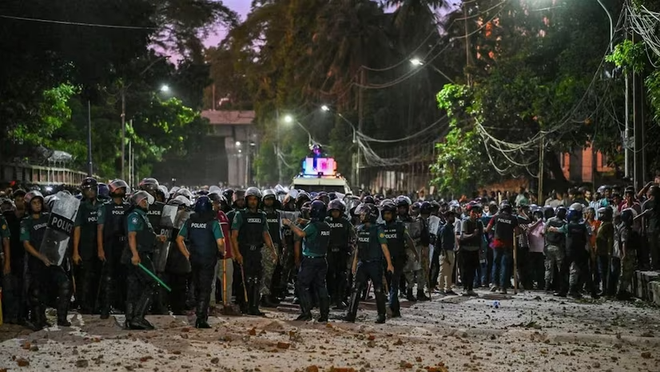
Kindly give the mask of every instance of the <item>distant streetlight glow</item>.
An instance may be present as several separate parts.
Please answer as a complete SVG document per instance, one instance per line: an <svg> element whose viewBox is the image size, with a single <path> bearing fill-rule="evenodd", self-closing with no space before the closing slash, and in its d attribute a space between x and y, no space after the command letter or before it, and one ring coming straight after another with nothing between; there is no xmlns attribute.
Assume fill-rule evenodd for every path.
<svg viewBox="0 0 660 372"><path fill-rule="evenodd" d="M161 92L166 93L170 91L170 87L167 85L162 85L160 89Z"/></svg>
<svg viewBox="0 0 660 372"><path fill-rule="evenodd" d="M241 145L241 142L240 141L236 141L235 145L238 147L242 146Z"/></svg>
<svg viewBox="0 0 660 372"><path fill-rule="evenodd" d="M326 105L323 105L321 108L322 110L327 112L328 111L331 109Z"/></svg>
<svg viewBox="0 0 660 372"><path fill-rule="evenodd" d="M293 123L294 120L292 116L290 115L286 115L284 118L284 120L285 122L291 124L289 123Z"/></svg>
<svg viewBox="0 0 660 372"><path fill-rule="evenodd" d="M411 64L413 64L415 66L420 66L424 64L421 60L417 58L414 58L410 60Z"/></svg>

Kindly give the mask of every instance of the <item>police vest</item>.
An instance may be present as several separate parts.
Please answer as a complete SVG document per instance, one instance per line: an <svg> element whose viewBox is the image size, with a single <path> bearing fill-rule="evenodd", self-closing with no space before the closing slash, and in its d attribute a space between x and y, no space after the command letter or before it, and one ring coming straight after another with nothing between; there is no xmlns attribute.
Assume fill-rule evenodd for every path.
<svg viewBox="0 0 660 372"><path fill-rule="evenodd" d="M305 237L303 243L304 247L303 250L303 254L306 256L317 257L322 257L326 256L330 239L331 233L331 229L329 225L325 222L321 221L313 221L309 222L317 229L317 233L313 240L308 238L310 237Z"/></svg>
<svg viewBox="0 0 660 372"><path fill-rule="evenodd" d="M33 219L29 213L25 219L26 223L23 226L29 230L29 242L35 250L39 251L47 229L49 218L50 217L48 212L42 212L37 219ZM27 254L28 258L28 267L32 270L44 268L40 260L30 254Z"/></svg>
<svg viewBox="0 0 660 372"><path fill-rule="evenodd" d="M400 221L394 221L383 225L383 231L387 240L388 249L391 257L400 257L405 256L405 225Z"/></svg>
<svg viewBox="0 0 660 372"><path fill-rule="evenodd" d="M263 234L263 225L265 217L263 212L260 210L253 212L247 210L241 210L236 213L241 213L242 221L238 236L238 243L240 247L256 247L260 249L264 243Z"/></svg>
<svg viewBox="0 0 660 372"><path fill-rule="evenodd" d="M80 253L84 260L85 259L95 257L97 253L96 247L97 243L97 234L98 208L101 208L100 203L94 204L88 201L84 201L80 205L78 213L82 214L79 218L81 222L80 226Z"/></svg>
<svg viewBox="0 0 660 372"><path fill-rule="evenodd" d="M126 233L123 224L125 213L129 207L128 203L117 204L112 202L102 206L105 217L103 228L104 241L111 242L116 239L125 237Z"/></svg>
<svg viewBox="0 0 660 372"><path fill-rule="evenodd" d="M586 226L582 223L576 223L572 222L567 225L566 244L566 248L573 252L577 252L584 251L587 243L587 230Z"/></svg>
<svg viewBox="0 0 660 372"><path fill-rule="evenodd" d="M218 253L217 243L213 233L214 219L208 219L202 218L196 214L192 214L186 222L186 226L188 234L189 247L191 262L201 262L214 259L217 257Z"/></svg>
<svg viewBox="0 0 660 372"><path fill-rule="evenodd" d="M280 229L280 213L275 210L269 212L265 212L269 231L273 243L278 244L281 242Z"/></svg>
<svg viewBox="0 0 660 372"><path fill-rule="evenodd" d="M349 244L349 230L350 222L346 218L342 217L335 219L331 217L326 217L325 221L330 227L330 236L329 245L334 252L336 248L338 250L341 250L337 248L347 248Z"/></svg>
<svg viewBox="0 0 660 372"><path fill-rule="evenodd" d="M161 202L156 201L154 204L150 205L148 210L146 214L152 227L155 232L160 232L161 217L165 204Z"/></svg>
<svg viewBox="0 0 660 372"><path fill-rule="evenodd" d="M373 261L382 260L383 256L382 249L379 240L378 234L382 231L376 224L369 227L365 225L360 225L357 229L357 235L358 257L360 261Z"/></svg>
<svg viewBox="0 0 660 372"><path fill-rule="evenodd" d="M513 240L514 227L516 226L516 216L509 214L499 214L494 217L495 231L495 238L501 240L505 241L512 242Z"/></svg>
<svg viewBox="0 0 660 372"><path fill-rule="evenodd" d="M407 216L400 219L405 225L411 238L416 245L420 243L422 232L424 227L423 222L421 218L414 219L409 216Z"/></svg>
<svg viewBox="0 0 660 372"><path fill-rule="evenodd" d="M156 239L156 235L152 226L148 218L144 214L137 211L133 211L128 216L127 220L136 218L142 220L143 224L143 229L136 231L136 243L138 252L146 253L150 253L154 251L154 246Z"/></svg>
<svg viewBox="0 0 660 372"><path fill-rule="evenodd" d="M563 245L565 238L564 234L560 232L556 232L548 231L546 235L546 240L548 244L557 245ZM560 228L566 225L564 221L555 217L549 219L547 223L550 227Z"/></svg>

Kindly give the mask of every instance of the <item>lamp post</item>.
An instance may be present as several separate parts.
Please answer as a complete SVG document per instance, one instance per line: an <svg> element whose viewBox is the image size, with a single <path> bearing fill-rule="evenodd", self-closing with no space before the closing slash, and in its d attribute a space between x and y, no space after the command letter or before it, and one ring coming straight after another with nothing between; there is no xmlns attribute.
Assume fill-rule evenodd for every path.
<svg viewBox="0 0 660 372"><path fill-rule="evenodd" d="M431 68L444 77L451 82L454 83L454 81L444 73L433 65L431 64L425 64L425 62L418 58L412 58L414 59L410 59L410 63L414 66L418 67L426 65L431 66Z"/></svg>

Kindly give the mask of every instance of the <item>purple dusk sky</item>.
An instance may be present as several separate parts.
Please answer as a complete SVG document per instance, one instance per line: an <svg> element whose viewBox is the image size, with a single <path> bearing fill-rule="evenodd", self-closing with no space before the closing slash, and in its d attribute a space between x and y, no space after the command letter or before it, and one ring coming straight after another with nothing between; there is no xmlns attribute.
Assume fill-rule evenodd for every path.
<svg viewBox="0 0 660 372"><path fill-rule="evenodd" d="M248 13L250 9L251 4L251 0L222 0L224 5L238 13L242 20L244 20ZM204 43L206 47L210 47L218 45L221 40L225 37L226 31L224 28L219 28L214 35L209 36Z"/></svg>

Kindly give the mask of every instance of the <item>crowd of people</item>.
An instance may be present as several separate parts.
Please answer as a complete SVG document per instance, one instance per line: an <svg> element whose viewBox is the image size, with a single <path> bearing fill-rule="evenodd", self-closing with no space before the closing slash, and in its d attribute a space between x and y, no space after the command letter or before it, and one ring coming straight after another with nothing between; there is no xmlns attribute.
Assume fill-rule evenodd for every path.
<svg viewBox="0 0 660 372"><path fill-rule="evenodd" d="M631 297L631 281L634 270L660 268L658 210L659 187L650 183L638 192L629 186L621 192L605 185L594 193L582 188L571 190L567 198L554 194L542 205L534 204L524 189L516 195L484 194L458 200L414 200L404 195L345 195L333 192L308 193L301 190L247 188L243 190L215 187L197 189L167 188L151 177L143 179L135 191L119 178L104 185L89 177L83 181L76 196L65 190L45 196L40 190L9 189L0 196L3 255L3 309L5 321L40 329L50 326L44 312L49 305L57 310L57 325L68 326L67 314L72 307L83 314L97 314L104 320L117 313L126 314L125 329L154 329L145 315L195 312L197 328L209 328L209 314L263 315L260 308L275 307L287 298L300 306L299 322L313 320L312 309L319 308L318 321L328 321L330 307L346 311L343 320L355 322L360 301L374 294L377 309L377 324L401 316L399 296L411 301L430 301L435 295L450 296L461 286L463 296L477 296L476 287L507 295L512 286L517 290L543 290L558 296L606 296L624 300ZM75 213L66 217L66 207L75 206Z"/></svg>

